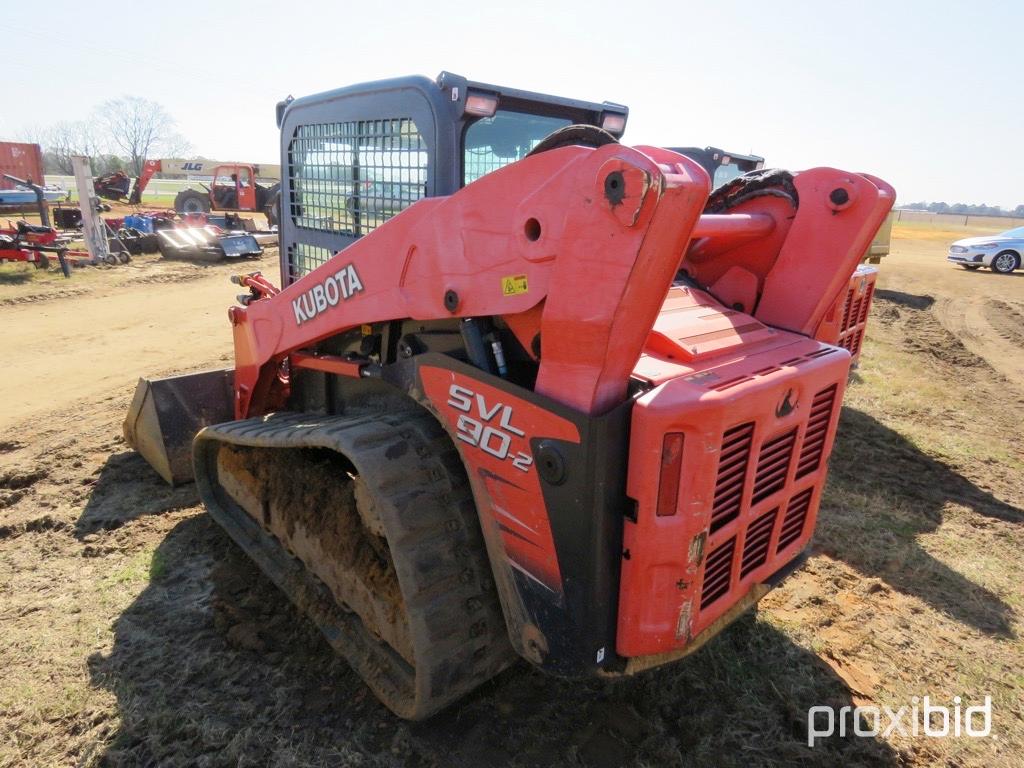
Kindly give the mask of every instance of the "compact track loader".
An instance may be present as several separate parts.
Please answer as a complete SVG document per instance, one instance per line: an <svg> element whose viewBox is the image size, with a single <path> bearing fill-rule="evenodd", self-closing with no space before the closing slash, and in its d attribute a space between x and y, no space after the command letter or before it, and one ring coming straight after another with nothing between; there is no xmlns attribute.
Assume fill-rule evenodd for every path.
<svg viewBox="0 0 1024 768"><path fill-rule="evenodd" d="M798 173L759 172L712 193L709 175L694 161L663 148L621 146L626 109L501 88L443 73L437 80L407 78L355 86L278 105L282 142L281 288L257 272L235 278L248 291L229 312L235 347L234 370L142 383L125 427L128 438L170 481L189 479L184 453L190 441L195 479L209 512L285 593L311 617L384 703L403 718L424 718L475 688L520 656L554 675L627 675L678 659L698 648L798 565L814 528L850 362L848 350L814 340L894 200L893 189L875 177L822 167Z"/></svg>

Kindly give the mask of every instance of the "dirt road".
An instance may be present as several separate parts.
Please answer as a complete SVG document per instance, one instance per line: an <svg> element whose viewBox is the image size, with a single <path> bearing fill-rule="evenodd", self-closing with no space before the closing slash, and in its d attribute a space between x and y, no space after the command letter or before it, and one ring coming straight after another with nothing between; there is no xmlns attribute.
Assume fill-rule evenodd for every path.
<svg viewBox="0 0 1024 768"><path fill-rule="evenodd" d="M934 299L934 311L943 326L961 341L970 352L986 361L1020 392L1024 394L1024 269L1009 276L999 275L984 269L972 272L947 264L944 259L945 248L949 243L966 235L960 232L904 227L904 237L896 241L892 263L898 264L898 270L883 270L880 281L882 288Z"/></svg>
<svg viewBox="0 0 1024 768"><path fill-rule="evenodd" d="M429 722L410 724L395 719L204 513L191 486L171 490L121 441L120 428L137 376L219 364L231 354L224 311L237 289L226 280L232 268L140 261L131 267L88 271L67 282L0 280L0 317L9 375L0 390L0 766L258 766L703 766L710 765L1019 766L1024 747L1020 661L1024 656L1024 510L1021 379L1017 324L1024 278L964 272L944 264L942 236L898 229L894 253L884 264L861 366L851 380L810 562L747 616L682 663L625 681L554 680L521 663ZM826 738L807 746L807 712L812 706L908 706L923 695L948 704L957 696L970 705L991 696L994 739L934 739L893 734Z"/></svg>
<svg viewBox="0 0 1024 768"><path fill-rule="evenodd" d="M226 311L239 289L227 280L233 268L221 265L209 267L162 261L157 257L139 257L131 265L104 270L111 279L107 285L91 278L83 287L72 278L68 285L51 283L19 296L8 289L5 296L12 303L2 309L5 358L15 362L16 374L0 379L0 432L20 421L41 415L82 400L101 400L117 393L141 375L155 375L176 370L217 365L230 359L231 343ZM70 289L71 295L65 298L64 289Z"/></svg>

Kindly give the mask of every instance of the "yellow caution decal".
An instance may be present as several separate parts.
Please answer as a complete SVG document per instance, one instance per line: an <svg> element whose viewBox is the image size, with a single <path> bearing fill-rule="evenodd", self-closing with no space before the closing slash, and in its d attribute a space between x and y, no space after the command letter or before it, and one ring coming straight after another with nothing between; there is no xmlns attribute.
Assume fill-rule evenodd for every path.
<svg viewBox="0 0 1024 768"><path fill-rule="evenodd" d="M528 293L527 275L515 275L513 276L506 276L501 278L502 292L503 296L513 296Z"/></svg>

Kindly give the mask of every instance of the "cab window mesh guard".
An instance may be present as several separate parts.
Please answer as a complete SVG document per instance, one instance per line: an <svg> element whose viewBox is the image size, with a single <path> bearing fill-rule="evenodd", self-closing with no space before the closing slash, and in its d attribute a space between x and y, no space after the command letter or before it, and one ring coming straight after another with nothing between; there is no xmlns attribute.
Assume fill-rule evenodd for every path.
<svg viewBox="0 0 1024 768"><path fill-rule="evenodd" d="M288 279L286 283L290 284L314 270L334 256L334 252L327 248L314 246L302 243L297 243L288 247Z"/></svg>
<svg viewBox="0 0 1024 768"><path fill-rule="evenodd" d="M388 119L300 125L288 147L288 181L291 193L290 216L297 227L352 236L366 234L425 195L428 160L427 146L411 118Z"/></svg>

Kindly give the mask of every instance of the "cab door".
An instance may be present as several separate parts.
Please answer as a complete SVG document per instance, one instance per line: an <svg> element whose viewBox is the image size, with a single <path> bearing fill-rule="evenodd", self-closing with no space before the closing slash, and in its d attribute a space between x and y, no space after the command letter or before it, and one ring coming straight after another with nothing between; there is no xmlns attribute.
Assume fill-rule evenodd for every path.
<svg viewBox="0 0 1024 768"><path fill-rule="evenodd" d="M232 211L238 209L238 186L237 167L230 165L216 166L213 182L210 189L211 205L212 210L225 210Z"/></svg>
<svg viewBox="0 0 1024 768"><path fill-rule="evenodd" d="M238 166L236 176L237 209L243 211L251 211L256 210L256 195L255 180L252 174L252 168L248 166Z"/></svg>

